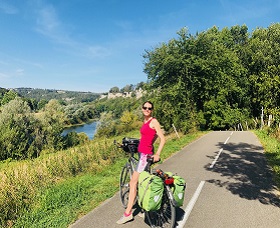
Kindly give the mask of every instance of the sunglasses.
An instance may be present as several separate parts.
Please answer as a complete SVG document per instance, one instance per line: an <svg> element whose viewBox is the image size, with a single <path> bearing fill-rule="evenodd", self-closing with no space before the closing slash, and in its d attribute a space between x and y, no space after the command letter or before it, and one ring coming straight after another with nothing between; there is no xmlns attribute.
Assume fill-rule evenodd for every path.
<svg viewBox="0 0 280 228"><path fill-rule="evenodd" d="M147 107L143 106L142 108L145 110L147 110L147 109L151 111L152 110L154 109L151 107Z"/></svg>

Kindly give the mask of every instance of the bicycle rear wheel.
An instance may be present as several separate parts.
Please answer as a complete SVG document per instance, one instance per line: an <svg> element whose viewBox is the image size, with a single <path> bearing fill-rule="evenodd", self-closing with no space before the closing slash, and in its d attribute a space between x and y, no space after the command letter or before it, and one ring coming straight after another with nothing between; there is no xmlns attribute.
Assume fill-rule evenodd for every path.
<svg viewBox="0 0 280 228"><path fill-rule="evenodd" d="M173 198L172 193L169 187L170 186L165 186L162 201L161 207L159 210L155 211L150 211L146 212L148 222L150 226L151 227L155 228L159 227L166 228L173 228L175 225L176 211Z"/></svg>
<svg viewBox="0 0 280 228"><path fill-rule="evenodd" d="M122 205L126 208L128 203L129 193L129 184L132 172L131 168L129 164L126 164L123 168L121 173L120 180L120 197Z"/></svg>

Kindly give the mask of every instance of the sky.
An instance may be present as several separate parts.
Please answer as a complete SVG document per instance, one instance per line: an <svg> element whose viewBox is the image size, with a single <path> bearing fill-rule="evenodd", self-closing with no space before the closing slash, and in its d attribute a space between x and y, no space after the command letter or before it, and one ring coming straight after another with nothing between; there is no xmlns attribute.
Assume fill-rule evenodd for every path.
<svg viewBox="0 0 280 228"><path fill-rule="evenodd" d="M0 0L0 88L17 88L21 87L78 91L101 93L107 92L115 86L122 88L130 84L136 85L141 82L147 82L147 75L143 72L144 66L144 60L143 55L146 50L150 51L161 44L178 37L177 32L183 28L187 28L189 33L194 35L198 32L206 31L216 25L220 29L236 25L247 25L249 33L259 27L266 28L273 23L280 23L280 0L158 0L8 0Z"/></svg>

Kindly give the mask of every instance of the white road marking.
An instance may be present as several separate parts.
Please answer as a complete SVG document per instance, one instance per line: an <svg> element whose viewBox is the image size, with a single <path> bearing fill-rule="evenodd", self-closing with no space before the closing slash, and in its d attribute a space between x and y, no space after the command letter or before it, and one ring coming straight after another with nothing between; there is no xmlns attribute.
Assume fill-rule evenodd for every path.
<svg viewBox="0 0 280 228"><path fill-rule="evenodd" d="M205 181L201 181L193 196L187 206L184 211L185 211L184 216L182 220L178 222L177 228L183 228L193 208L200 194L205 183Z"/></svg>
<svg viewBox="0 0 280 228"><path fill-rule="evenodd" d="M184 211L185 211L184 216L182 220L178 222L178 226L177 224L176 228L183 228L185 225L192 210L200 194L205 183L205 181L201 181L193 196ZM213 168L219 157L223 150L223 148L221 148L218 153L211 165L210 168ZM228 137L224 143L224 146L229 141L230 137ZM230 135L233 135L233 133L232 131Z"/></svg>
<svg viewBox="0 0 280 228"><path fill-rule="evenodd" d="M212 163L211 162L210 168L212 169L216 163L219 157L223 150L223 149L222 147L219 151L219 152L216 156ZM230 136L229 136L224 143L224 145L227 144L228 140L229 142L230 137ZM231 136L233 134L233 132L231 132Z"/></svg>
<svg viewBox="0 0 280 228"><path fill-rule="evenodd" d="M223 150L223 149L222 147L219 151L219 153L218 153L210 166L211 170L213 168L217 161L220 155Z"/></svg>
<svg viewBox="0 0 280 228"><path fill-rule="evenodd" d="M225 140L224 144L228 144L227 143L230 138L229 136L226 141Z"/></svg>

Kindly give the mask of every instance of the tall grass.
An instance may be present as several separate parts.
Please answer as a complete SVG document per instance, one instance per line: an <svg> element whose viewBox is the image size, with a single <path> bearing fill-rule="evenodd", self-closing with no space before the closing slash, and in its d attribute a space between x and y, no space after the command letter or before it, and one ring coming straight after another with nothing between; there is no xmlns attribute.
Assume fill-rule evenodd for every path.
<svg viewBox="0 0 280 228"><path fill-rule="evenodd" d="M57 184L64 179L78 175L80 173L86 173L86 172L94 174L100 171L105 166L113 163L116 158L120 156L119 151L115 149L112 144L112 140L108 139L99 139L88 144L64 151L46 155L34 160L29 160L12 163L10 167L7 164L2 167L0 171L1 184L0 193L0 227L10 227L17 218L30 209L30 205L35 204L34 200L39 191L53 185Z"/></svg>
<svg viewBox="0 0 280 228"><path fill-rule="evenodd" d="M279 138L274 137L270 136L268 132L265 130L256 130L255 133L259 139L263 146L265 151L265 155L267 159L269 165L272 169L274 173L275 180L279 190L280 188L280 143Z"/></svg>

